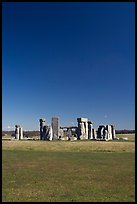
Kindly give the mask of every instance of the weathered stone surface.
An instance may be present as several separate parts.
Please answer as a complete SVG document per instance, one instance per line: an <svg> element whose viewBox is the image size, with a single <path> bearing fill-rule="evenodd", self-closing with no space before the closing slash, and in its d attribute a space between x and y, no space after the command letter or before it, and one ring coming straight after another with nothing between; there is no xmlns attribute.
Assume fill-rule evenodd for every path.
<svg viewBox="0 0 137 204"><path fill-rule="evenodd" d="M57 140L59 137L59 118L57 117L52 117L52 124L51 122L53 133L53 140Z"/></svg>
<svg viewBox="0 0 137 204"><path fill-rule="evenodd" d="M88 119L86 118L77 118L78 126L77 135L78 133L78 139L88 139L89 130L88 129Z"/></svg>
<svg viewBox="0 0 137 204"><path fill-rule="evenodd" d="M112 139L115 139L116 138L115 129L114 125L111 125L112 129Z"/></svg>
<svg viewBox="0 0 137 204"><path fill-rule="evenodd" d="M19 125L15 125L15 139L19 140L19 130L20 126Z"/></svg>
<svg viewBox="0 0 137 204"><path fill-rule="evenodd" d="M105 126L104 125L100 125L98 129L97 138L98 139L103 139L104 134L103 133L103 132L105 128Z"/></svg>
<svg viewBox="0 0 137 204"><path fill-rule="evenodd" d="M45 136L44 135L43 129L44 129L45 124L45 120L46 119L42 118L39 120L40 124L40 140L43 140Z"/></svg>
<svg viewBox="0 0 137 204"><path fill-rule="evenodd" d="M112 140L112 129L111 125L106 125L106 128L108 132L108 140Z"/></svg>
<svg viewBox="0 0 137 204"><path fill-rule="evenodd" d="M24 128L20 127L19 132L19 138L22 139L23 139L23 129Z"/></svg>
<svg viewBox="0 0 137 204"><path fill-rule="evenodd" d="M49 136L48 136L50 141L53 140L53 133L52 126L49 126Z"/></svg>
<svg viewBox="0 0 137 204"><path fill-rule="evenodd" d="M15 125L15 139L19 140L22 139L23 139L23 129L24 128L20 127L20 125Z"/></svg>
<svg viewBox="0 0 137 204"><path fill-rule="evenodd" d="M100 126L99 126L98 130L97 139L109 140L113 140L115 136L115 128L114 130L113 125L105 125L107 126L102 125Z"/></svg>
<svg viewBox="0 0 137 204"><path fill-rule="evenodd" d="M93 137L93 133L92 129L93 125L92 125L91 121L88 121L88 139L95 139Z"/></svg>
<svg viewBox="0 0 137 204"><path fill-rule="evenodd" d="M64 134L63 128L62 130L60 127L59 132L59 139L63 138Z"/></svg>
<svg viewBox="0 0 137 204"><path fill-rule="evenodd" d="M86 118L77 118L77 122L79 123L84 122L88 122L88 119Z"/></svg>
<svg viewBox="0 0 137 204"><path fill-rule="evenodd" d="M97 137L97 133L95 128L93 128L92 131L93 135L93 139L95 139L96 141Z"/></svg>

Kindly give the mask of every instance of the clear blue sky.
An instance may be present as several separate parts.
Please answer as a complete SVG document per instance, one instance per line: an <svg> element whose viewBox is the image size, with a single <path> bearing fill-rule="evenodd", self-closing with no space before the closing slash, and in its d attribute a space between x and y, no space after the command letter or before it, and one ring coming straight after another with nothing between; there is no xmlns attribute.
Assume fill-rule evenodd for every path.
<svg viewBox="0 0 137 204"><path fill-rule="evenodd" d="M2 126L3 130L12 128L15 124L19 124L26 130L39 130L39 118L44 117L49 125L53 116L58 116L60 119L60 125L77 125L77 117L86 117L92 120L94 128L98 128L100 124L114 124L116 129L135 129L135 3L124 2L120 3L108 2L84 2L50 2L3 2L2 5Z"/></svg>

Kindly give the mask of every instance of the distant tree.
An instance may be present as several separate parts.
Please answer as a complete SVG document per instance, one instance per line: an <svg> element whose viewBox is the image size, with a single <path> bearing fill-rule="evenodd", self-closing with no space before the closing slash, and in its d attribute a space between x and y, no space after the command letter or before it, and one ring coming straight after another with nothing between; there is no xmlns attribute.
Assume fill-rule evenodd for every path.
<svg viewBox="0 0 137 204"><path fill-rule="evenodd" d="M116 134L130 134L135 133L135 130L129 130L125 129L123 130L116 130Z"/></svg>

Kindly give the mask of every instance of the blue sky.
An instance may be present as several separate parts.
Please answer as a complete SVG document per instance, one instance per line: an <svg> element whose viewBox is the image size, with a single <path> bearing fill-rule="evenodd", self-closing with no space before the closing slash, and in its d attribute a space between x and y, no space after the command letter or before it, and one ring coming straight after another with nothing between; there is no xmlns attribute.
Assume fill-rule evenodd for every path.
<svg viewBox="0 0 137 204"><path fill-rule="evenodd" d="M135 129L135 3L123 2L107 2L50 2L3 2L2 5L2 126L3 130L14 128L15 124L20 124L26 130L39 130L39 118L44 117L49 125L52 117L57 116L60 118L60 125L77 125L77 117L86 117L92 120L94 128L98 128L100 124L114 124L116 129Z"/></svg>

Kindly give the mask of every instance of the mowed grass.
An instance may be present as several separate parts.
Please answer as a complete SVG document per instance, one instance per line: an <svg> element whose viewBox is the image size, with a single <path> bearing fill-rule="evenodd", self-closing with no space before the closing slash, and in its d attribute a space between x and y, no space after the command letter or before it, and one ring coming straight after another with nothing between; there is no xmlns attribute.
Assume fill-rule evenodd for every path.
<svg viewBox="0 0 137 204"><path fill-rule="evenodd" d="M2 143L3 152L2 150L2 201L17 202L15 201L46 202L80 202L84 201L91 202L119 202L135 202L135 146L134 142L113 142L81 141L75 141L73 142L67 141L4 141Z"/></svg>

